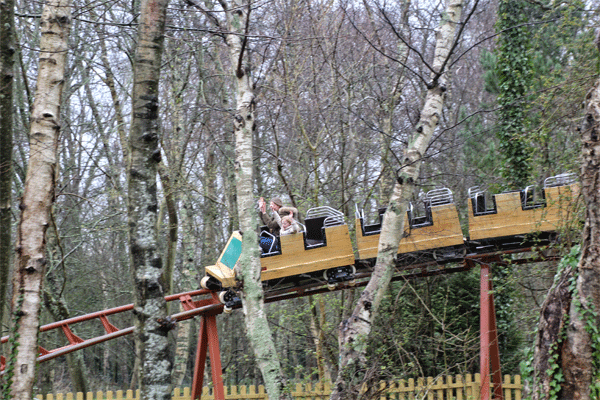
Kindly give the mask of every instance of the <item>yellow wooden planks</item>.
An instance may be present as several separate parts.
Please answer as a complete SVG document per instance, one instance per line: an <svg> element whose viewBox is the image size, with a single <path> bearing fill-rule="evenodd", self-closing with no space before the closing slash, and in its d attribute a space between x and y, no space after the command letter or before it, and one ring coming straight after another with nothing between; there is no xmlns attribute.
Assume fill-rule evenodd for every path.
<svg viewBox="0 0 600 400"><path fill-rule="evenodd" d="M570 212L572 203L579 193L579 184L573 184L569 186L550 187L545 189L546 206L532 209L522 210L520 192L503 193L495 195L497 213L475 216L473 212L472 199L469 199L468 215L469 219L469 234L471 240L476 240L526 234L530 233L555 231L559 229L567 219Z"/></svg>
<svg viewBox="0 0 600 400"><path fill-rule="evenodd" d="M405 225L405 237L401 239L399 246L398 253L402 254L416 251L420 251L451 246L463 245L464 241L456 207L454 204L444 204L446 205L434 206L431 209L433 225L411 228L408 222L408 217L405 216L404 227ZM377 257L377 253L379 240L379 234L363 236L360 223L360 220L356 219L356 232L358 253L360 259L367 259Z"/></svg>
<svg viewBox="0 0 600 400"><path fill-rule="evenodd" d="M307 273L331 268L339 266L353 265L355 261L347 224L325 228L325 233L327 241L327 246L314 248L305 250L304 245L303 234L286 235L281 237L281 244L282 254L274 256L266 257L261 259L261 264L263 268L261 279L266 280L296 275L302 273Z"/></svg>
<svg viewBox="0 0 600 400"><path fill-rule="evenodd" d="M282 254L261 258L261 265L262 269L261 280L268 280L328 269L340 266L353 265L355 261L347 224L325 228L326 241L327 245L310 249L304 249L304 237L302 233L280 236ZM235 287L235 272L222 263L218 261L216 265L206 267L206 272L221 282L224 287ZM226 248L231 244L231 238Z"/></svg>

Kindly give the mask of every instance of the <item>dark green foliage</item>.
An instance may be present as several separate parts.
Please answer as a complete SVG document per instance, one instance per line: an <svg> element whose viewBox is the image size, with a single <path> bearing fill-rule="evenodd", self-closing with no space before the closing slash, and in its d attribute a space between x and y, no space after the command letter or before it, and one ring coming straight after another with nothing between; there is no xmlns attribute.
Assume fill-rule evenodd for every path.
<svg viewBox="0 0 600 400"><path fill-rule="evenodd" d="M515 314L520 312L524 314L527 310L520 309L515 303L518 299L515 279L513 275L511 265L498 265L491 268L494 301L501 359L502 373L515 374L519 372L519 365L522 358L522 354L519 347L523 340L523 333L521 327L517 326Z"/></svg>
<svg viewBox="0 0 600 400"><path fill-rule="evenodd" d="M467 177L475 177L467 181L466 189L471 186L486 184L490 186L493 182L491 177L496 176L501 167L501 161L498 155L499 150L498 145L498 140L493 135L480 114L466 120L467 115L464 115L465 121L464 127L459 134L463 143L463 150L461 153L464 167L463 174Z"/></svg>
<svg viewBox="0 0 600 400"><path fill-rule="evenodd" d="M371 342L370 357L380 368L386 378L402 378L424 376L449 375L479 372L479 293L480 277L478 269L440 277L433 277L407 282L394 283L390 294L386 299L374 338ZM503 373L513 373L517 372L521 339L509 310L508 289L502 289L507 296L501 295L501 301L505 301L507 305L497 306L497 321L499 332L501 358Z"/></svg>
<svg viewBox="0 0 600 400"><path fill-rule="evenodd" d="M531 80L532 90L532 105L529 115L532 126L530 135L533 151L532 155L538 169L537 175L548 176L567 170L577 170L579 146L578 139L578 119L582 111L581 105L592 82L598 58L593 48L593 31L586 29L588 15L583 12L584 6L582 2L575 0L559 4L553 8L539 11L535 18L541 21L532 33L532 62L534 73Z"/></svg>
<svg viewBox="0 0 600 400"><path fill-rule="evenodd" d="M582 2L575 0L547 7L537 3L518 0L504 0L499 3L497 30L499 34L496 48L493 53L483 52L481 58L482 67L486 70L484 77L486 91L498 95L497 132L502 163L501 174L508 188L517 189L565 171L577 169L578 146L577 139L577 120L581 113L581 105L592 82L593 73L597 71L597 54L593 49L593 32L585 27L589 21Z"/></svg>
<svg viewBox="0 0 600 400"><path fill-rule="evenodd" d="M527 99L532 72L532 66L530 48L530 33L527 25L530 3L522 0L502 0L499 4L497 29L500 33L496 54L497 58L496 71L499 92L497 101L501 108L498 114L498 129L497 134L500 141L500 151L503 161L501 173L508 186L513 189L521 188L527 185L530 173L530 149L526 138L529 128L528 120L526 116L528 106Z"/></svg>

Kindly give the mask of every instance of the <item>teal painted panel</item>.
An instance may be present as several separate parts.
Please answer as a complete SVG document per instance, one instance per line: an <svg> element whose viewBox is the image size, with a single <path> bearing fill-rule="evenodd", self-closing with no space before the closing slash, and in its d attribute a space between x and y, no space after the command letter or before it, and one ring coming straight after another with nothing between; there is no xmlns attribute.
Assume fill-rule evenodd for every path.
<svg viewBox="0 0 600 400"><path fill-rule="evenodd" d="M241 254L242 244L240 240L236 237L232 237L230 241L228 246L223 253L220 261L229 268L233 269Z"/></svg>

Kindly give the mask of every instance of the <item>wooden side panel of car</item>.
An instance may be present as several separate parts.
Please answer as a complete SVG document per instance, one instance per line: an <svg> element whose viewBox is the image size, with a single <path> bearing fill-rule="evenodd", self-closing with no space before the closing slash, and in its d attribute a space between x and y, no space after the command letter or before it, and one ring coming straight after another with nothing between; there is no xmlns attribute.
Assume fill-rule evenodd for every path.
<svg viewBox="0 0 600 400"><path fill-rule="evenodd" d="M504 193L495 195L497 213L475 216L473 210L472 199L469 199L468 215L469 219L469 234L471 240L476 240L508 236L521 235L530 233L556 231L565 223L571 210L572 203L579 193L579 184L574 184L567 186L550 187L545 189L546 206L523 210L519 192Z"/></svg>
<svg viewBox="0 0 600 400"><path fill-rule="evenodd" d="M280 236L282 253L283 254L261 258L261 263L263 271L261 277L262 281L280 278L327 269L339 266L353 265L355 260L347 224L325 228L327 244L326 246L309 249L304 248L303 233Z"/></svg>
<svg viewBox="0 0 600 400"><path fill-rule="evenodd" d="M446 205L434 206L431 209L433 225L411 228L408 222L408 217L405 216L404 227L405 237L401 239L398 250L398 254L402 254L407 253L451 246L463 245L464 241L457 210L455 204L444 204ZM360 224L360 220L356 219L357 242L358 253L360 259L376 258L379 239L379 234L363 236Z"/></svg>

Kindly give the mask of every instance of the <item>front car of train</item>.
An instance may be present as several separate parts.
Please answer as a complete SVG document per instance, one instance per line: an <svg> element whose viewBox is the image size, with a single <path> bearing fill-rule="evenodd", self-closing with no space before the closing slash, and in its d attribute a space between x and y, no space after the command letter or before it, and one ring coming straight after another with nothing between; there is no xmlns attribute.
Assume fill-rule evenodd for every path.
<svg viewBox="0 0 600 400"><path fill-rule="evenodd" d="M261 279L266 287L280 285L291 282L297 286L303 278L313 282L317 279L333 288L338 282L353 281L355 270L355 259L348 227L341 212L327 206L308 209L302 231L298 233L276 237L268 233L265 226L261 228L259 243L261 250ZM201 281L202 287L213 290L222 290L230 294L219 295L226 304L231 302L229 298L233 299L231 294L236 285L235 267L241 255L241 234L236 231L231 236L216 263L205 268L207 274Z"/></svg>

